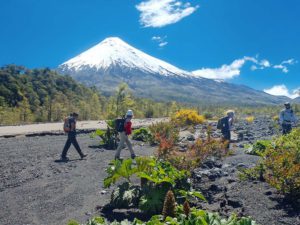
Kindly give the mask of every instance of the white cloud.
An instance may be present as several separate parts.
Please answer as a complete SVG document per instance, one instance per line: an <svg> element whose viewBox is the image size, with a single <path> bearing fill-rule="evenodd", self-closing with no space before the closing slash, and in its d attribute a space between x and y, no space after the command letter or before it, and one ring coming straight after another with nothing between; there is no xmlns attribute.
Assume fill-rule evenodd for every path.
<svg viewBox="0 0 300 225"><path fill-rule="evenodd" d="M185 17L190 15L196 11L199 6L193 6L188 2L184 4L182 1L176 0L147 0L149 1L144 1L137 5L136 6L137 10L141 11L140 18L140 23L145 27L161 27L178 22Z"/></svg>
<svg viewBox="0 0 300 225"><path fill-rule="evenodd" d="M264 89L264 93L265 92L272 95L279 96L286 96L290 98L295 98L300 96L300 88L295 89L290 92L286 86L282 84L283 85L276 85L269 89Z"/></svg>
<svg viewBox="0 0 300 225"><path fill-rule="evenodd" d="M259 64L263 67L270 67L271 65L269 61L265 59L261 60Z"/></svg>
<svg viewBox="0 0 300 225"><path fill-rule="evenodd" d="M163 47L167 45L168 43L169 42L165 41L167 37L167 36L162 37L158 36L154 36L150 39L152 40L156 42L157 42L159 47Z"/></svg>
<svg viewBox="0 0 300 225"><path fill-rule="evenodd" d="M282 61L281 63L273 66L273 68L282 70L283 73L288 73L289 71L287 65L293 65L297 63L299 63L294 59L293 58L291 59Z"/></svg>
<svg viewBox="0 0 300 225"><path fill-rule="evenodd" d="M243 58L234 60L230 65L226 65L226 64L223 65L219 68L203 68L198 70L192 71L192 75L193 74L197 77L203 77L211 79L222 80L231 79L235 77L240 75L242 67L244 66L246 62L248 62L252 63L251 67L249 68L253 71L258 70L263 70L267 68L281 69L283 73L287 73L288 71L286 64L292 65L298 62L294 59L290 59L282 62L281 64L277 65L272 65L269 60L265 59L260 60L259 61L258 56L254 57L244 56Z"/></svg>
<svg viewBox="0 0 300 225"><path fill-rule="evenodd" d="M159 43L159 46L162 47L168 44L168 42L163 42Z"/></svg>
<svg viewBox="0 0 300 225"><path fill-rule="evenodd" d="M238 60L234 60L230 65L223 64L220 68L204 68L192 72L195 76L199 77L203 77L211 79L222 79L220 80L230 79L236 76L239 76L240 74L240 70L245 63L246 61L246 59L236 59Z"/></svg>
<svg viewBox="0 0 300 225"><path fill-rule="evenodd" d="M156 41L160 41L162 38L158 36L154 36L153 35L152 40Z"/></svg>

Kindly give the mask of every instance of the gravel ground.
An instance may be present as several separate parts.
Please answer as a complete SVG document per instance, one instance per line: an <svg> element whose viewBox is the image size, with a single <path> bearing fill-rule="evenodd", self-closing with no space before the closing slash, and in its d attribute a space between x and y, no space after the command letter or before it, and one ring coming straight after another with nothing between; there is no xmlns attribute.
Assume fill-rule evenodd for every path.
<svg viewBox="0 0 300 225"><path fill-rule="evenodd" d="M0 197L1 201L0 208L0 225L52 225L66 224L69 219L75 219L81 222L85 222L89 218L95 213L95 206L107 203L110 197L110 191L101 195L103 178L106 176L105 169L111 159L113 159L115 151L97 148L99 140L90 138L88 134L78 135L78 141L84 153L88 154L87 160L79 160L79 156L73 147L70 148L68 155L71 161L67 163L58 163L54 161L59 158L66 139L66 135L52 136L20 137L4 139L0 139L0 147L1 151L0 164ZM148 155L153 153L153 149L145 144L142 149L139 142L133 142L136 154L141 155ZM125 157L129 157L129 151L125 148L121 153Z"/></svg>
<svg viewBox="0 0 300 225"><path fill-rule="evenodd" d="M90 139L89 134L81 134L77 137L82 150L89 155L86 160L79 160L79 156L72 146L67 156L72 160L67 163L61 163L55 162L59 157L66 140L66 135L54 135L5 138L0 139L0 197L1 201L0 208L0 225L65 225L69 219L75 219L82 223L94 215L99 214L99 210L94 209L98 206L102 206L109 202L111 192L113 188L106 190L102 189L102 180L106 176L105 169L109 162L114 156L115 151L98 148L99 139ZM244 146L258 139L270 138L275 132L269 119L261 118L251 124L241 123L236 124L235 137L237 137L234 149L234 154L224 159L220 162L215 162L212 168L205 167L196 169L194 181L194 186L197 190L201 190L208 200L210 204L199 202L199 206L205 209L219 212L225 216L235 213L241 216L250 216L262 225L300 225L300 216L299 209L291 208L277 192L266 183L257 181L239 181L238 175L238 167L246 168L252 166L257 162L258 157L244 154ZM154 148L139 142L133 142L137 155L153 155ZM201 137L205 132L205 125L196 131ZM125 148L122 152L123 157L129 157L129 152ZM182 132L187 140L189 132Z"/></svg>

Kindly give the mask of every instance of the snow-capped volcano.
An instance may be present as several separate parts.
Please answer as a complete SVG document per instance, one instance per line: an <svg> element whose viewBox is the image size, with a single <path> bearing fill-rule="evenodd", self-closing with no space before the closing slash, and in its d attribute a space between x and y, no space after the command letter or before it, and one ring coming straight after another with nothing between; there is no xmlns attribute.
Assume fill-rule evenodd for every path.
<svg viewBox="0 0 300 225"><path fill-rule="evenodd" d="M251 105L264 104L275 104L286 101L286 99L281 99L245 86L198 77L191 73L180 69L168 63L151 56L133 47L116 37L112 37L104 40L98 44L77 56L60 65L57 70L63 74L67 74L79 81L89 86L95 86L100 89L103 94L108 96L114 94L118 87L122 83L126 83L135 96L150 98L161 101L175 101L187 103L224 104L230 105L235 104L247 104Z"/></svg>
<svg viewBox="0 0 300 225"><path fill-rule="evenodd" d="M172 75L183 76L188 76L191 74L188 72L180 69L168 63L153 57L131 46L119 38L117 37L111 37L107 38L98 44L77 56L60 65L59 68L63 71L71 71L78 72L82 70L86 70L88 68L98 71L108 71L113 68L117 66L119 69L128 71L129 70L138 70L146 73L157 74L168 76Z"/></svg>

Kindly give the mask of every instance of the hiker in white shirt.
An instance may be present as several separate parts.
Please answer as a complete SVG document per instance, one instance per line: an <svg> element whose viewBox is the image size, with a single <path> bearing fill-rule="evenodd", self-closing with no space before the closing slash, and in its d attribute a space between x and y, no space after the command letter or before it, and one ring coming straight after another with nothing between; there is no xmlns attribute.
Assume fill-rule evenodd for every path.
<svg viewBox="0 0 300 225"><path fill-rule="evenodd" d="M297 122L297 118L293 111L289 102L287 102L284 104L285 108L280 112L279 119L279 123L281 124L282 128L282 132L283 134L287 134L291 132L292 128L292 124L294 123L295 125Z"/></svg>

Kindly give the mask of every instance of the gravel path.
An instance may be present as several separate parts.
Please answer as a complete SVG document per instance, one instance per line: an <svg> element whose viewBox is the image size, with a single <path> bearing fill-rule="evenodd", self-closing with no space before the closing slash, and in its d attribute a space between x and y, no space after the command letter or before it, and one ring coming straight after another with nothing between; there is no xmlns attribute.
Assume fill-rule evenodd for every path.
<svg viewBox="0 0 300 225"><path fill-rule="evenodd" d="M63 122L59 122L57 123L47 123L35 124L15 126L0 126L0 137L11 137L23 135L42 134L51 134L55 133L58 134L62 134L64 133L62 129L63 127ZM77 124L77 129L80 130L91 131L97 129L106 129L107 125L105 121L104 120L98 121L78 121ZM168 120L168 118L148 118L144 119L133 119L133 127L147 126L157 122L164 121Z"/></svg>
<svg viewBox="0 0 300 225"><path fill-rule="evenodd" d="M105 169L109 162L114 156L115 151L98 148L99 139L90 139L89 134L81 134L77 137L82 150L89 155L86 160L79 160L79 156L72 146L69 152L70 162L66 163L55 162L59 157L66 140L66 135L26 136L19 136L12 138L0 138L0 224L5 225L65 225L69 219L75 219L82 223L94 215L99 214L95 207L105 205L109 201L112 188L107 190L102 189L102 180L106 176ZM194 187L204 193L210 204L199 202L199 206L210 211L216 211L225 216L234 212L241 216L250 216L262 225L300 225L300 212L290 207L275 190L265 183L257 181L253 182L247 181L241 182L238 178L238 167L251 167L257 162L258 157L245 154L244 149L245 144L252 143L258 139L269 138L276 133L272 126L272 121L261 117L252 124L239 123L235 125L236 131L237 143L233 144L235 150L233 155L226 158L221 161L212 162L201 168L196 169L194 181ZM139 142L133 142L135 151L139 155L153 155L154 148ZM199 135L204 134L205 125L198 130ZM124 157L129 157L129 152L123 149L122 153ZM186 130L183 134L186 140L189 134Z"/></svg>
<svg viewBox="0 0 300 225"><path fill-rule="evenodd" d="M105 194L101 194L103 178L106 176L105 169L110 161L114 156L115 151L96 148L99 142L99 139L91 139L88 134L78 135L78 141L83 150L88 156L86 160L79 160L79 156L73 147L70 148L68 156L72 161L65 163L59 163L55 162L59 157L67 137L63 135L57 136L51 136L21 137L4 139L0 139L0 147L1 151L0 162L0 197L1 201L0 208L0 225L59 225L66 224L69 219L75 219L81 222L85 222L89 218L95 213L95 206L100 205L104 205L110 197L109 191ZM142 150L139 142L133 142L137 155L148 155L153 153L153 148L145 145ZM129 151L124 149L122 153L124 157L129 156Z"/></svg>

